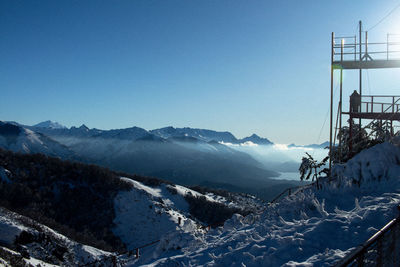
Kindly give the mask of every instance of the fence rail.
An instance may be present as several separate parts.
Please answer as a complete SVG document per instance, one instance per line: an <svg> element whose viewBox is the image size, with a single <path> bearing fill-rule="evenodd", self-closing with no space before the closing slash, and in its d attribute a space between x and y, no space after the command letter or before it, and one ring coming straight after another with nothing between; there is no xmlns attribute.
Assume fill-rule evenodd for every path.
<svg viewBox="0 0 400 267"><path fill-rule="evenodd" d="M400 216L391 221L364 243L359 246L351 253L338 262L335 266L337 267L358 266L362 267L371 266L400 266Z"/></svg>
<svg viewBox="0 0 400 267"><path fill-rule="evenodd" d="M333 61L346 61L369 60L385 60L400 59L400 39L398 35L392 34L388 34L385 42L368 42L368 35L365 36L366 40L360 43L360 40L357 40L356 36L340 37L334 37L332 49L333 55ZM373 58L370 56L373 55Z"/></svg>
<svg viewBox="0 0 400 267"><path fill-rule="evenodd" d="M361 112L370 113L386 113L384 112L392 113L396 113L400 111L400 96L378 96L366 95L362 95L361 98Z"/></svg>

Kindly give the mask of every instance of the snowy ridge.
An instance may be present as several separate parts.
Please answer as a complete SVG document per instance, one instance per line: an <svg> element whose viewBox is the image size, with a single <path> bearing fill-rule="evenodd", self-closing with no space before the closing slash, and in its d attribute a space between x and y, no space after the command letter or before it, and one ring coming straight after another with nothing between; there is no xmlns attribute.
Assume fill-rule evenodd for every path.
<svg viewBox="0 0 400 267"><path fill-rule="evenodd" d="M181 243L175 244L174 248L167 249L160 244L155 253L142 255L140 259L131 263L132 267L142 265L155 266L173 266L177 264L188 266L311 266L332 265L357 246L366 240L390 220L397 216L397 207L400 203L400 149L395 145L388 143L384 143L363 151L345 164L335 166L333 170L335 180L330 182L326 179L321 180L322 189L318 190L314 187L302 191L266 208L262 214L244 217L236 215L221 227L199 236L192 236L191 240L186 239ZM171 237L177 243L178 236Z"/></svg>
<svg viewBox="0 0 400 267"><path fill-rule="evenodd" d="M4 123L0 121L0 147L9 150L16 152L29 153L42 153L47 155L59 157L64 158L71 158L75 154L65 146L53 140L48 137L29 129L16 125L8 123Z"/></svg>
<svg viewBox="0 0 400 267"><path fill-rule="evenodd" d="M25 256L23 260L28 264L46 266L55 266L64 265L71 266L79 264L83 264L108 257L113 254L95 248L77 243L47 227L36 222L28 218L2 208L0 208L0 231L1 235L0 244L1 255L13 255L20 257L25 250L30 256L30 258ZM15 240L22 234L27 235L36 240L26 245L22 244L15 246ZM62 261L56 256L59 251L62 251ZM7 263L7 260L2 256L3 259L0 258L0 264L2 260ZM15 251L20 249L20 253Z"/></svg>
<svg viewBox="0 0 400 267"><path fill-rule="evenodd" d="M42 122L35 125L33 127L47 128L54 129L65 129L66 127L62 125L57 122L53 122L53 121L48 120L43 122Z"/></svg>
<svg viewBox="0 0 400 267"><path fill-rule="evenodd" d="M127 246L129 250L154 242L166 235L177 232L181 234L190 233L190 235L202 232L199 223L193 219L189 211L189 205L185 199L185 195L202 196L208 201L212 202L227 203L221 196L217 199L210 196L207 196L182 186L163 184L157 187L150 187L128 178L120 178L134 186L130 191L120 192L116 197L114 203L115 203L116 217L114 221L116 226L113 231ZM135 202L135 205L130 204Z"/></svg>

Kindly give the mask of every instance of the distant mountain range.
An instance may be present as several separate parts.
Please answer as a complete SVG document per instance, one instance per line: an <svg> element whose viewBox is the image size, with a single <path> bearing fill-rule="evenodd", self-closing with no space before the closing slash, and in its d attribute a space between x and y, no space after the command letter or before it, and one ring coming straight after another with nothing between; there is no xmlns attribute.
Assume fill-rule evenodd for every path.
<svg viewBox="0 0 400 267"><path fill-rule="evenodd" d="M320 148L325 149L323 148L329 147L329 141L325 141L327 142L324 142L320 144L314 144L304 145L300 145L292 144L288 145L288 148L309 148L316 149Z"/></svg>
<svg viewBox="0 0 400 267"><path fill-rule="evenodd" d="M255 134L242 139L237 139L232 133L201 129L167 127L148 131L138 127L110 130L91 129L84 125L68 128L56 122L46 121L32 126L27 126L12 122L0 122L0 147L17 152L30 153L41 153L62 158L100 165L118 171L162 178L183 185L201 185L256 194L266 199L276 192L269 192L268 188L273 187L277 190L298 183L294 181L287 181L283 182L276 179L280 173L269 168L268 164L262 163L244 150L235 149L235 145L244 148L246 144L272 146L272 142Z"/></svg>
<svg viewBox="0 0 400 267"><path fill-rule="evenodd" d="M64 135L82 137L91 137L114 138L129 140L145 139L166 140L171 139L180 140L193 141L198 140L204 142L210 142L212 141L221 143L242 144L240 143L251 142L260 145L274 145L271 141L266 138L259 137L258 135L254 134L248 137L241 139L237 139L231 132L220 132L211 130L191 128L187 127L183 128L175 128L171 126L148 131L142 128L136 127L121 129L108 130L90 129L84 124L79 127L74 127L68 128L56 122L49 121L45 121L32 126L28 126L20 125L25 127L45 134L58 135Z"/></svg>

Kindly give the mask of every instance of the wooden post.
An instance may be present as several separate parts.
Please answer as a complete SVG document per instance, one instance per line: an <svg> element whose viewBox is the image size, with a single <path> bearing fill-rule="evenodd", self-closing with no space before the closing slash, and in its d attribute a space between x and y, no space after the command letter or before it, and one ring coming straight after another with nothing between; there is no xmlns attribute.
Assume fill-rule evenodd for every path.
<svg viewBox="0 0 400 267"><path fill-rule="evenodd" d="M382 247L382 238L380 237L377 241L377 257L376 266L383 266L383 257L382 252L383 254Z"/></svg>
<svg viewBox="0 0 400 267"><path fill-rule="evenodd" d="M139 248L136 248L136 258L139 258L140 256L139 252Z"/></svg>
<svg viewBox="0 0 400 267"><path fill-rule="evenodd" d="M397 266L397 253L398 253L396 244L397 240L396 236L397 234L397 232L398 220L393 227L392 231L391 229L392 235L392 243L393 261L393 266Z"/></svg>
<svg viewBox="0 0 400 267"><path fill-rule="evenodd" d="M113 255L112 258L112 263L113 267L117 267L117 260L115 255Z"/></svg>
<svg viewBox="0 0 400 267"><path fill-rule="evenodd" d="M356 266L363 267L364 265L364 253L361 253L357 258L357 263L358 265Z"/></svg>
<svg viewBox="0 0 400 267"><path fill-rule="evenodd" d="M349 128L349 145L348 143L349 151L349 157L353 156L352 155L352 140L353 136L352 135L353 123L351 114L350 113Z"/></svg>
<svg viewBox="0 0 400 267"><path fill-rule="evenodd" d="M394 109L395 103L395 98L393 95L392 100L392 113L396 112L395 111L395 107Z"/></svg>
<svg viewBox="0 0 400 267"><path fill-rule="evenodd" d="M371 113L373 113L374 100L374 96L371 96Z"/></svg>
<svg viewBox="0 0 400 267"><path fill-rule="evenodd" d="M390 128L391 134L390 132L392 138L394 135L393 120L390 120Z"/></svg>

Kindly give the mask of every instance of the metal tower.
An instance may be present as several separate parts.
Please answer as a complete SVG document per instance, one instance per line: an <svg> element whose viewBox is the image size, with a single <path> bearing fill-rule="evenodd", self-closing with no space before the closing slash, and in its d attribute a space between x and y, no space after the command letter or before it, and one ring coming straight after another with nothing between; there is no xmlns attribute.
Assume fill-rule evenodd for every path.
<svg viewBox="0 0 400 267"><path fill-rule="evenodd" d="M363 95L362 88L362 75L364 69L400 68L400 42L394 39L400 40L399 35L389 34L384 42L368 42L368 32L362 32L362 23L360 20L358 36L336 36L332 31L331 50L331 89L330 112L330 155L335 144L337 130L342 129L342 116L349 116L349 121L350 135L352 132L352 123L353 119L358 119L360 130L362 126L362 120L375 120L390 122L391 132L393 135L393 121L400 121L400 96L372 95ZM359 81L358 92L355 90L350 98L350 106L348 112L343 112L343 97L342 93L343 87L343 70L359 70ZM334 73L339 69L340 81L340 90L338 106L338 112L335 127L334 124L333 113L334 97L333 93ZM352 138L350 138L349 148L352 153ZM337 149L341 149L343 145L339 142ZM330 157L329 168L331 171L332 161Z"/></svg>

